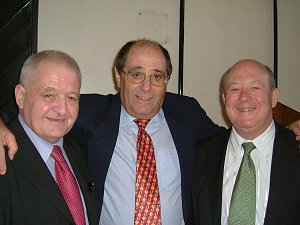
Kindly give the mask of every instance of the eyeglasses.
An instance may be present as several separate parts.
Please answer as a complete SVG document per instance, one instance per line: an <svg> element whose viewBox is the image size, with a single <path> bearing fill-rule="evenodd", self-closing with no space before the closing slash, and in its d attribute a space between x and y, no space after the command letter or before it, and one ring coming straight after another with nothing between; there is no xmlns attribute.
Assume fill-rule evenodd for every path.
<svg viewBox="0 0 300 225"><path fill-rule="evenodd" d="M127 80L131 83L138 84L142 83L145 79L147 75L144 72L136 70L125 72L122 68L122 72L127 76ZM160 72L156 72L156 73L149 75L151 84L155 86L160 87L164 86L168 82L169 78L165 74Z"/></svg>

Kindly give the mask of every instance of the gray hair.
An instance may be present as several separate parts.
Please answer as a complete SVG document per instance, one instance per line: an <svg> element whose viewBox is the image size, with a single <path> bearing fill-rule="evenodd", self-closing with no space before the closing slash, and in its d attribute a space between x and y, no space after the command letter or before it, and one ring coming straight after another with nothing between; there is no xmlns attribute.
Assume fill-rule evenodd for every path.
<svg viewBox="0 0 300 225"><path fill-rule="evenodd" d="M33 75L35 74L35 70L41 62L50 62L59 65L64 65L75 72L78 76L81 84L82 77L80 69L76 61L76 60L66 53L56 50L45 50L34 54L29 57L24 63L22 67L19 82L22 86L27 84L29 85L35 82L35 79Z"/></svg>

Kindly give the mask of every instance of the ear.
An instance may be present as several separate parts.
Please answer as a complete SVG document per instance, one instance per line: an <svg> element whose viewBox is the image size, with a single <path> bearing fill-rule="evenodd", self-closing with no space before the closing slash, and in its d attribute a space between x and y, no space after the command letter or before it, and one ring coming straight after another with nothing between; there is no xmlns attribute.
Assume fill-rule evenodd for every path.
<svg viewBox="0 0 300 225"><path fill-rule="evenodd" d="M225 106L225 94L223 92L222 97L223 103Z"/></svg>
<svg viewBox="0 0 300 225"><path fill-rule="evenodd" d="M15 88L15 96L16 102L18 106L19 109L22 109L24 104L25 94L25 89L22 85L18 84L17 84Z"/></svg>
<svg viewBox="0 0 300 225"><path fill-rule="evenodd" d="M114 67L114 74L117 87L120 88L121 80L121 76L118 71L116 67Z"/></svg>
<svg viewBox="0 0 300 225"><path fill-rule="evenodd" d="M280 89L276 88L272 91L272 107L273 109L276 105L279 99L279 90Z"/></svg>

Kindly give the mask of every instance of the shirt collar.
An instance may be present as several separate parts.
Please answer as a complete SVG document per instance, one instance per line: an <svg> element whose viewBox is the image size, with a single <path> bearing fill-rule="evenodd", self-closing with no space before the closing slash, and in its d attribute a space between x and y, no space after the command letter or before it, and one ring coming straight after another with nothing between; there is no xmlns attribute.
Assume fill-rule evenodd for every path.
<svg viewBox="0 0 300 225"><path fill-rule="evenodd" d="M121 106L120 124L121 128L122 127L130 126L131 124L135 124L134 121L136 118L133 117L127 113L123 106ZM162 126L165 120L164 119L164 114L162 109L160 109L158 113L152 118L151 119L148 125L151 124L151 126Z"/></svg>
<svg viewBox="0 0 300 225"><path fill-rule="evenodd" d="M61 147L62 150L63 148L63 138L60 138L57 142L53 144L47 141L35 134L33 130L30 128L28 126L25 122L20 113L18 116L18 118L23 128L35 147L41 156L44 162L46 162L50 156L50 155L52 151L53 145L57 145Z"/></svg>
<svg viewBox="0 0 300 225"><path fill-rule="evenodd" d="M233 126L230 138L231 142L232 140L233 150L241 148L241 144L244 142L253 142L256 147L257 150L258 148L258 151L262 151L264 150L266 145L272 140L275 134L275 125L273 119L272 121L268 128L260 135L254 139L252 140L246 140L239 135L234 128Z"/></svg>

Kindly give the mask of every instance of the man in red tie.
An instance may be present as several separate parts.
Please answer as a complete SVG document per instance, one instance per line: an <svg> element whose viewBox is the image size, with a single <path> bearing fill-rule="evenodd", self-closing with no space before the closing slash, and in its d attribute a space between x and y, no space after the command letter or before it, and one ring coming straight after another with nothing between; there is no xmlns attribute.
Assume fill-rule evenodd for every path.
<svg viewBox="0 0 300 225"><path fill-rule="evenodd" d="M67 224L85 225L98 224L94 193L88 188L87 169L84 155L78 143L67 134L72 127L78 115L81 80L81 72L75 60L63 52L51 50L46 50L33 55L26 60L22 68L19 83L15 88L15 96L19 111L19 116L9 126L15 133L19 148L18 153L13 161L7 160L8 171L6 175L0 177L0 224L13 225L25 224L30 225L37 224L41 225L52 224L58 225Z"/></svg>

